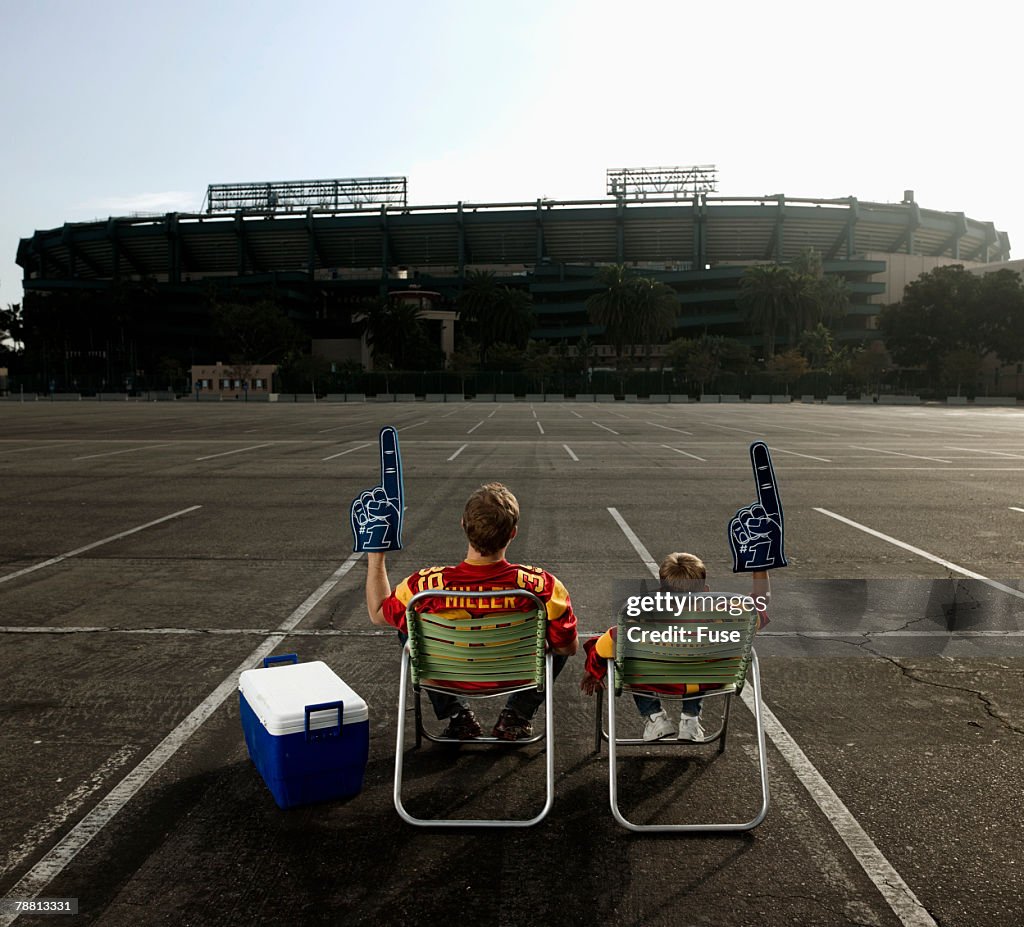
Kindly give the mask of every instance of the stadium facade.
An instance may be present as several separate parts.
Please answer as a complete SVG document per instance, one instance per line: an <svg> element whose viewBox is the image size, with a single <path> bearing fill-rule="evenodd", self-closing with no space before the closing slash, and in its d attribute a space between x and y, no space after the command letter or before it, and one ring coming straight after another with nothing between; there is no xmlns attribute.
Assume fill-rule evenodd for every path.
<svg viewBox="0 0 1024 927"><path fill-rule="evenodd" d="M570 345L583 335L600 342L602 332L588 321L585 300L600 289L594 278L600 266L621 262L674 288L682 305L674 337L721 334L754 342L737 301L741 276L750 264L790 261L808 247L821 253L825 273L844 278L852 295L847 315L834 327L839 341L857 345L873 338L880 306L900 299L906 283L938 265L957 263L973 268L1009 260L1010 240L991 223L920 207L908 190L900 203L862 202L855 198L733 197L705 193L597 200L470 203L430 206L400 204L246 208L231 212L118 217L39 231L20 242L17 255L26 294L61 294L72 312L88 312L89 301L126 288L134 301L146 298L144 340L133 362L137 368L155 364L157 355L174 355L189 363L218 361L207 334L210 294L268 294L319 343L359 343L352 308L392 292L420 288L437 294L434 310L451 311L469 270L493 270L500 282L529 290L537 315L536 339Z"/></svg>

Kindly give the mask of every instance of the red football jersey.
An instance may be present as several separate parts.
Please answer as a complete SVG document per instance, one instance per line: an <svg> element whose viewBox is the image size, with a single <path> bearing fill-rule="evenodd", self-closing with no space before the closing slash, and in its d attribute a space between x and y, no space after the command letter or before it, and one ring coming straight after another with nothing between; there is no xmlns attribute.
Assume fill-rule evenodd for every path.
<svg viewBox="0 0 1024 927"><path fill-rule="evenodd" d="M562 648L570 645L577 635L577 620L566 588L554 575L537 567L511 563L506 560L482 563L467 560L455 566L439 566L425 568L404 579L383 602L382 609L385 620L403 632L407 631L405 611L407 604L416 593L432 589L443 589L453 592L473 592L520 588L532 592L546 605L548 622L547 641L552 648ZM489 600L445 596L439 600L423 599L423 609L454 618L493 615L521 610L527 600L515 601L514 596Z"/></svg>

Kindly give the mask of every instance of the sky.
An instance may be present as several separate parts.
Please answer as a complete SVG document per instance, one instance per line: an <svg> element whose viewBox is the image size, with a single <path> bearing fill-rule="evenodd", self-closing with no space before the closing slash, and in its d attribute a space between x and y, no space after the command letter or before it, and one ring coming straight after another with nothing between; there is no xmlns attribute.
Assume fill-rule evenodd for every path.
<svg viewBox="0 0 1024 927"><path fill-rule="evenodd" d="M607 168L715 164L722 196L846 197L898 203L909 188L922 208L963 212L1009 234L1014 257L1024 256L1024 184L1020 184L1021 25L1024 15L1015 3L993 0L979 7L942 0L859 0L855 5L817 2L534 0L379 0L375 3L321 0L0 0L0 306L22 300L21 272L15 261L19 239L68 223L140 212L199 211L209 183L405 175L410 205L604 197Z"/></svg>

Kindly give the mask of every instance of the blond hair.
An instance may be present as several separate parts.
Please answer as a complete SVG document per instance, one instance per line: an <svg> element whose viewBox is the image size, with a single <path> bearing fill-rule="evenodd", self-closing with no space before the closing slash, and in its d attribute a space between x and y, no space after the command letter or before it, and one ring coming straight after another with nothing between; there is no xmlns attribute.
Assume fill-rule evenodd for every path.
<svg viewBox="0 0 1024 927"><path fill-rule="evenodd" d="M462 521L463 527L469 542L475 550L486 556L496 553L508 545L514 535L519 519L519 505L515 496L502 483L492 482L484 485L471 494L465 505Z"/></svg>
<svg viewBox="0 0 1024 927"><path fill-rule="evenodd" d="M705 565L701 559L693 554L682 552L675 552L668 555L661 563L659 569L659 575L662 587L670 591L683 593L704 591L706 583L707 573Z"/></svg>

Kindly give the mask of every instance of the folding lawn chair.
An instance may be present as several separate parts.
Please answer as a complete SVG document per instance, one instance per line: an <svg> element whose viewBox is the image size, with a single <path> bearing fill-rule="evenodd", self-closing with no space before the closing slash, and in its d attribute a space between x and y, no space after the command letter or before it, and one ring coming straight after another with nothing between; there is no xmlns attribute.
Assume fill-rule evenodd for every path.
<svg viewBox="0 0 1024 927"><path fill-rule="evenodd" d="M750 830L762 822L767 813L769 798L759 667L752 643L758 622L758 614L752 607L739 617L720 612L691 612L676 616L649 614L635 619L620 615L616 639L616 656L608 661L608 732L602 731L601 698L597 699L595 736L597 752L603 739L609 744L609 793L611 810L617 822L632 831L686 832ZM760 810L750 821L738 823L672 824L636 824L626 819L617 802L617 748L624 745L667 746L696 743L676 738L645 742L640 738L618 738L617 731L616 703L623 692L638 693L681 702L695 698L726 697L721 726L699 745L717 742L719 755L725 750L732 696L741 694L749 667L752 678L762 800ZM661 692L660 686L687 685L686 695ZM699 640L698 629L705 629Z"/></svg>
<svg viewBox="0 0 1024 927"><path fill-rule="evenodd" d="M408 642L403 650L399 696L394 791L395 808L406 822L421 826L458 827L523 827L535 825L549 813L554 798L554 748L552 700L552 655L546 651L547 613L545 604L534 594L519 588L484 592L429 590L415 594L407 605ZM540 813L530 819L419 819L408 813L402 802L402 783L406 705L409 678L414 690L417 747L422 737L440 743L518 746L544 740L546 757L546 801ZM422 726L421 691L425 689L471 699L490 698L530 689L544 692L545 703L545 732L528 739L508 742L491 736L462 741L431 734ZM453 619L430 611L417 612L416 605L428 598L437 611L452 610L454 601L470 599L515 599L516 610L502 611L496 608L494 615ZM465 690L458 683L489 683L487 689ZM520 605L525 599L529 604L525 611Z"/></svg>

